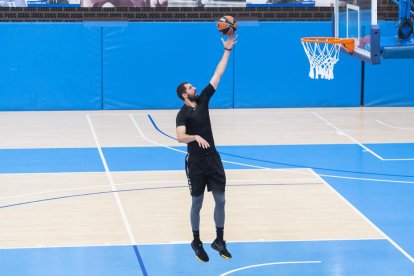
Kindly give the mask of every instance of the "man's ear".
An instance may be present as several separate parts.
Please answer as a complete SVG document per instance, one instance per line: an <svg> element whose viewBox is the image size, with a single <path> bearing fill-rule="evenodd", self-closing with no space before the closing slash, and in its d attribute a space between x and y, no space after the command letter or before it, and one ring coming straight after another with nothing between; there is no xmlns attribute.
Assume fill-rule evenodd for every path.
<svg viewBox="0 0 414 276"><path fill-rule="evenodd" d="M183 93L181 94L184 100L188 98L188 97L187 93Z"/></svg>

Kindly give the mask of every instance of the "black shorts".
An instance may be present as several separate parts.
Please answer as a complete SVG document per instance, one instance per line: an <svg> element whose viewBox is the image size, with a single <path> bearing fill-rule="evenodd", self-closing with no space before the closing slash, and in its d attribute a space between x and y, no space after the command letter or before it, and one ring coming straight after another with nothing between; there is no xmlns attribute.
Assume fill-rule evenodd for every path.
<svg viewBox="0 0 414 276"><path fill-rule="evenodd" d="M220 156L216 150L212 152L198 155L188 154L185 159L185 165L189 188L192 196L199 196L204 193L206 185L208 191L214 190L215 191L225 191L226 182L226 178L225 173L222 162Z"/></svg>

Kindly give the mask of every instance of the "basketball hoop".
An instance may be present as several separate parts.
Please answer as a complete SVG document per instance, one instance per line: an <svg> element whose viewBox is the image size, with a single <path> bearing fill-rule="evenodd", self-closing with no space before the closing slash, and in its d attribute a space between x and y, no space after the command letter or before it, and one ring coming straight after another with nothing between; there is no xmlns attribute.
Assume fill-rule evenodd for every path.
<svg viewBox="0 0 414 276"><path fill-rule="evenodd" d="M339 53L342 45L349 53L352 53L354 49L354 39L350 38L342 39L344 38L324 37L308 37L300 39L310 63L309 77L313 79L321 77L321 78L329 80L334 78L333 72L334 66L339 59Z"/></svg>

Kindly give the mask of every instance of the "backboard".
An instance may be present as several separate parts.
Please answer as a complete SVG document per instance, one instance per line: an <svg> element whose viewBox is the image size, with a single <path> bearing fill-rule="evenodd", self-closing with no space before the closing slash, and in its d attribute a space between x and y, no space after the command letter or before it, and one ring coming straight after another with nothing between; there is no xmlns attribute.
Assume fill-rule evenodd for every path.
<svg viewBox="0 0 414 276"><path fill-rule="evenodd" d="M382 59L401 59L414 58L414 47L413 24L411 18L414 14L412 10L414 7L414 3L410 1L396 0L391 0L390 5L397 5L399 10L398 17L393 22L387 21L378 22L377 13L377 6L381 3L376 0L335 0L333 25L334 27L334 36L340 38L353 38L355 41L355 48L353 56L367 62L374 64L379 64Z"/></svg>
<svg viewBox="0 0 414 276"><path fill-rule="evenodd" d="M353 38L355 41L355 47L353 55L354 56L364 61L375 64L380 63L380 29L377 20L377 0L335 0L334 15L334 36L338 38Z"/></svg>

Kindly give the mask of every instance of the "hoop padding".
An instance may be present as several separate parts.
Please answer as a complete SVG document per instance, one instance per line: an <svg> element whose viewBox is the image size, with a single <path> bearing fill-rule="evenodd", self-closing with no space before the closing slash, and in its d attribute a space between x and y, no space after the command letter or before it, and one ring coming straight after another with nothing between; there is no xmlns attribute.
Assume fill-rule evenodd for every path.
<svg viewBox="0 0 414 276"><path fill-rule="evenodd" d="M301 41L304 48L306 54L309 60L310 66L309 77L313 79L320 79L319 78L330 80L334 78L333 69L334 69L334 65L338 62L341 46L344 46L348 52L352 53L354 49L354 39L344 39L328 37L308 37L306 38L302 38Z"/></svg>

